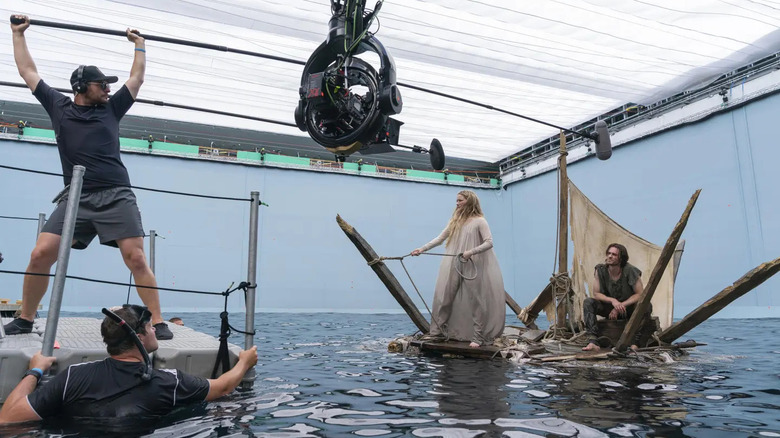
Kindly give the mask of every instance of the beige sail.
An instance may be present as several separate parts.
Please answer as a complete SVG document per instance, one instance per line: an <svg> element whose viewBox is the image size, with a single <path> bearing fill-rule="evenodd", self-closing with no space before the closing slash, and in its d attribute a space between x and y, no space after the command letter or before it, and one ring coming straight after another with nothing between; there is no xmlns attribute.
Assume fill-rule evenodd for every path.
<svg viewBox="0 0 780 438"><path fill-rule="evenodd" d="M610 218L594 204L569 180L570 210L570 233L574 246L572 279L574 295L570 318L574 321L582 322L582 303L589 294L594 278L593 274L595 265L604 262L606 246L613 242L623 244L628 250L630 263L642 271L642 278L644 285L661 253L662 248L635 235ZM652 298L653 316L658 316L661 329L668 328L672 324L673 310L674 282L672 262L669 263Z"/></svg>

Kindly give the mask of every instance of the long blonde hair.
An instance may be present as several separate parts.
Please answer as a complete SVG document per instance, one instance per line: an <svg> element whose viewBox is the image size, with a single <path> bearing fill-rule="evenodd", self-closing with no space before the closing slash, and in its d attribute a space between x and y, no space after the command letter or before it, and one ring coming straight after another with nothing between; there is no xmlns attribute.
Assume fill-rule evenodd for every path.
<svg viewBox="0 0 780 438"><path fill-rule="evenodd" d="M484 217L480 204L479 199L476 193L470 190L463 190L458 193L458 195L463 196L466 202L460 209L456 207L448 223L447 228L449 231L448 243L457 237L466 221L473 217Z"/></svg>

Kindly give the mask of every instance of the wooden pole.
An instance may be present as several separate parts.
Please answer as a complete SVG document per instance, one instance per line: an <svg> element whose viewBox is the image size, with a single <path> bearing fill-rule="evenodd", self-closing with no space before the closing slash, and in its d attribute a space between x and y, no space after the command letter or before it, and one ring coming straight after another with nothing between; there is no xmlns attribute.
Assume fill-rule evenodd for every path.
<svg viewBox="0 0 780 438"><path fill-rule="evenodd" d="M388 289L393 296L410 317L413 322L422 333L428 333L430 329L429 323L419 311L398 281L383 261L379 261L370 265L371 267ZM380 258L373 249L355 229L337 214L336 220L340 227L365 259L369 263L376 261Z"/></svg>
<svg viewBox="0 0 780 438"><path fill-rule="evenodd" d="M686 240L682 239L677 246L674 253L673 260L673 280L676 281L677 275L679 271L679 268L684 251Z"/></svg>
<svg viewBox="0 0 780 438"><path fill-rule="evenodd" d="M567 157L565 132L560 131L560 147L558 163L559 165L559 212L558 235L558 273L568 275L568 204L569 197L567 167ZM566 328L567 307L564 299L562 304L557 302L556 325L559 328Z"/></svg>
<svg viewBox="0 0 780 438"><path fill-rule="evenodd" d="M517 315L524 325L532 329L538 329L538 327L535 323L535 321L541 311L553 300L552 287L552 283L548 283L541 293L526 307Z"/></svg>
<svg viewBox="0 0 780 438"><path fill-rule="evenodd" d="M662 250L646 285L643 293L633 313L625 327L615 348L618 351L625 351L631 344L635 334L642 323L644 323L643 317L645 313L649 308L651 299L667 265L671 259L689 218L691 212L699 196L701 189L698 189L692 196L681 218L676 225Z"/></svg>
<svg viewBox="0 0 780 438"><path fill-rule="evenodd" d="M505 301L506 303L509 307L518 317L519 318L522 311L523 310L515 300L505 291Z"/></svg>
<svg viewBox="0 0 780 438"><path fill-rule="evenodd" d="M685 334L741 296L750 291L780 271L780 257L772 261L761 264L741 277L731 285L727 287L680 320L661 332L658 337L663 343L671 343Z"/></svg>

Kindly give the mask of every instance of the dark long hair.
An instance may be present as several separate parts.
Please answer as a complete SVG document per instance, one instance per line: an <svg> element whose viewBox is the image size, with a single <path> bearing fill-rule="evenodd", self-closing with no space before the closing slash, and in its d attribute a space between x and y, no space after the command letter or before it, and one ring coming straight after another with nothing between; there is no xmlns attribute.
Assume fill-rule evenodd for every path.
<svg viewBox="0 0 780 438"><path fill-rule="evenodd" d="M606 249L605 253L608 253L609 249L614 247L618 250L619 254L620 265L621 269L625 267L629 259L629 256L626 247L621 244L617 243L611 243Z"/></svg>

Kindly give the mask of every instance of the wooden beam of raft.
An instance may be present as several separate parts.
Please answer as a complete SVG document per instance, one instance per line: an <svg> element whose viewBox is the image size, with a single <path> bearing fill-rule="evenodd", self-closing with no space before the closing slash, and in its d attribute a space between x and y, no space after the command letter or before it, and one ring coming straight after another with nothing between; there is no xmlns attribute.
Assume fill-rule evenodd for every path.
<svg viewBox="0 0 780 438"><path fill-rule="evenodd" d="M393 296L410 317L419 330L423 333L428 333L430 329L429 323L419 311L396 278L383 261L378 261L379 256L358 232L337 214L336 220L340 227L355 246L371 267Z"/></svg>
<svg viewBox="0 0 780 438"><path fill-rule="evenodd" d="M724 289L680 320L661 332L658 337L662 342L669 343L677 339L722 309L735 300L756 287L780 271L780 257L775 260L761 264L741 277L730 286Z"/></svg>
<svg viewBox="0 0 780 438"><path fill-rule="evenodd" d="M643 321L643 316L650 306L650 302L663 274L665 269L672 257L674 253L683 231L686 226L692 210L695 205L701 191L699 188L691 197L686 208L677 224L675 226L660 254L659 259L657 260L643 293L636 307L615 347L616 351L623 351L627 349L632 342L633 338Z"/></svg>

